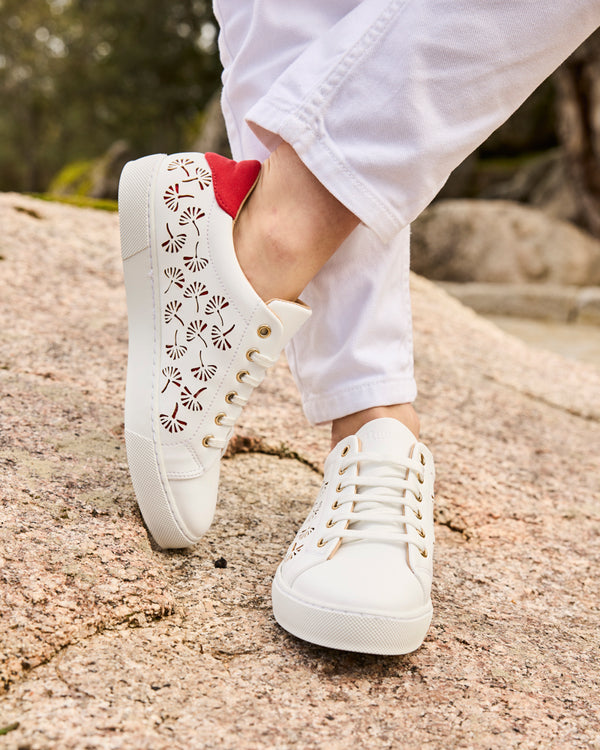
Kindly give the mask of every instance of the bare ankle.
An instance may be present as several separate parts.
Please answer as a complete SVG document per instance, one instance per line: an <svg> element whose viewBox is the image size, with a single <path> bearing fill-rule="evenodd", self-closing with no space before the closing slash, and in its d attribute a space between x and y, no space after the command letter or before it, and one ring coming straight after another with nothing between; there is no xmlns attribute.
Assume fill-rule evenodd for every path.
<svg viewBox="0 0 600 750"><path fill-rule="evenodd" d="M237 257L241 267L257 294L265 301L276 298L296 300L303 288L298 281L299 275L290 272L301 260L301 256L293 241L287 237L287 233L278 218L278 212L276 208L271 211L264 211L264 200L261 196L262 190L262 173L253 193L240 212L234 225L233 238Z"/></svg>
<svg viewBox="0 0 600 750"><path fill-rule="evenodd" d="M341 440L357 432L364 424L375 419L387 417L396 419L406 426L418 439L420 428L420 421L417 413L411 403L386 406L376 406L332 421L332 449Z"/></svg>
<svg viewBox="0 0 600 750"><path fill-rule="evenodd" d="M310 172L288 144L282 143L271 155L264 165L255 188L235 221L233 238L237 256L242 269L258 294L266 301L276 297L295 300L307 284L333 254L345 238L358 225L358 219L335 198Z"/></svg>

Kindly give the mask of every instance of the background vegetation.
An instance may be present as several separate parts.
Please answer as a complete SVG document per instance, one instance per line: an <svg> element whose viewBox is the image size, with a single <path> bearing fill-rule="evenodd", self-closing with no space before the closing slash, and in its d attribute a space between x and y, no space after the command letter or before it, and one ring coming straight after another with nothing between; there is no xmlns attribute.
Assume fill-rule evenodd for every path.
<svg viewBox="0 0 600 750"><path fill-rule="evenodd" d="M116 139L126 139L136 153L177 150L219 83L220 69L216 47L216 26L208 0L167 0L158 3L145 0L0 0L0 190L43 191L63 165L100 156Z"/></svg>
<svg viewBox="0 0 600 750"><path fill-rule="evenodd" d="M205 118L210 123L208 148L221 149L221 141L215 140L222 125L215 106L206 107L219 86L220 70L216 44L217 26L208 0L0 0L0 190L44 192L58 172L52 191L114 198L119 168L126 159L147 153L193 148ZM573 221L600 238L600 35L597 31L524 106L455 172L440 196L503 198L530 203L558 217ZM98 167L102 155L117 141L121 142Z"/></svg>

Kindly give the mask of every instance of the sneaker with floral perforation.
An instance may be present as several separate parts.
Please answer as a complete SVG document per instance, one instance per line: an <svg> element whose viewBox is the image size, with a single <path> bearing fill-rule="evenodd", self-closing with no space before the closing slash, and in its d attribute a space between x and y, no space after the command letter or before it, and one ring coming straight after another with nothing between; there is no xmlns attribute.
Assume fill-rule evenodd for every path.
<svg viewBox="0 0 600 750"><path fill-rule="evenodd" d="M272 591L274 615L280 625L295 636L321 646L372 654L404 654L419 648L425 637L432 617L431 588L434 538L433 521L434 464L431 453L404 425L394 419L383 418L366 423L356 434L341 441L331 452L326 462L323 484L314 506L290 547L275 576Z"/></svg>
<svg viewBox="0 0 600 750"><path fill-rule="evenodd" d="M129 324L129 343L125 419L125 432L129 468L138 503L149 530L161 547L186 547L197 541L210 525L215 507L219 475L219 462L239 413L291 337L311 314L304 304L277 299L265 304L253 289L238 264L232 240L233 221L258 178L261 163L254 161L235 162L214 154L184 153L172 155L156 154L126 164L119 185L119 216Z"/></svg>

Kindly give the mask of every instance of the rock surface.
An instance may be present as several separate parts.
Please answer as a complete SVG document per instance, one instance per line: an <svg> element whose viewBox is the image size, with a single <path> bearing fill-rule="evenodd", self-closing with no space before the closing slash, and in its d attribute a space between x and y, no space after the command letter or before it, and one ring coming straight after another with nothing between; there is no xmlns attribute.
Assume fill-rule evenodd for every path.
<svg viewBox="0 0 600 750"><path fill-rule="evenodd" d="M515 316L525 318L600 325L600 286L592 287L581 287L545 284L518 284L475 282L460 283L456 282L439 282L443 289L480 314Z"/></svg>
<svg viewBox="0 0 600 750"><path fill-rule="evenodd" d="M447 200L434 203L413 223L411 263L413 270L432 279L461 282L494 282L498 283L539 282L583 286L600 285L600 241L567 222L552 218L538 210L507 201Z"/></svg>
<svg viewBox="0 0 600 750"><path fill-rule="evenodd" d="M517 337L529 345L538 349L554 351L567 359L590 363L600 370L600 326L583 323L574 324L543 320L535 320L509 316L490 315L486 317L503 330Z"/></svg>
<svg viewBox="0 0 600 750"><path fill-rule="evenodd" d="M413 279L416 359L423 437L437 456L437 537L433 627L421 650L405 657L384 658L330 651L299 642L276 627L270 612L269 587L274 569L318 489L320 464L327 450L327 429L307 426L286 365L281 362L248 406L225 466L216 521L207 536L191 551L163 553L154 547L141 523L127 473L122 428L126 342L125 300L121 280L116 215L39 202L15 194L0 196L0 315L0 464L2 468L0 545L0 727L2 748L9 750L152 748L284 748L359 747L596 748L600 746L599 694L600 502L598 447L600 443L600 371L525 347L421 278Z"/></svg>

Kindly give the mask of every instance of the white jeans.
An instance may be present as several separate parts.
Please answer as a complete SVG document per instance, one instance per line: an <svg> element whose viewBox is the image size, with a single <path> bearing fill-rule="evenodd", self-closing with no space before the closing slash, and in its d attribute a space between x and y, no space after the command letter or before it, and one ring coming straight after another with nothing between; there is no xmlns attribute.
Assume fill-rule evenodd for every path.
<svg viewBox="0 0 600 750"><path fill-rule="evenodd" d="M456 165L502 123L559 63L600 25L600 0L312 0L213 0L220 27L219 45L224 68L223 107L234 158L264 158L283 140L290 143L311 172L363 222L310 283L301 297L313 308L313 315L288 348L288 356L309 420L321 423L372 406L413 401L416 394L412 358L412 333L408 284L409 224L433 198Z"/></svg>

